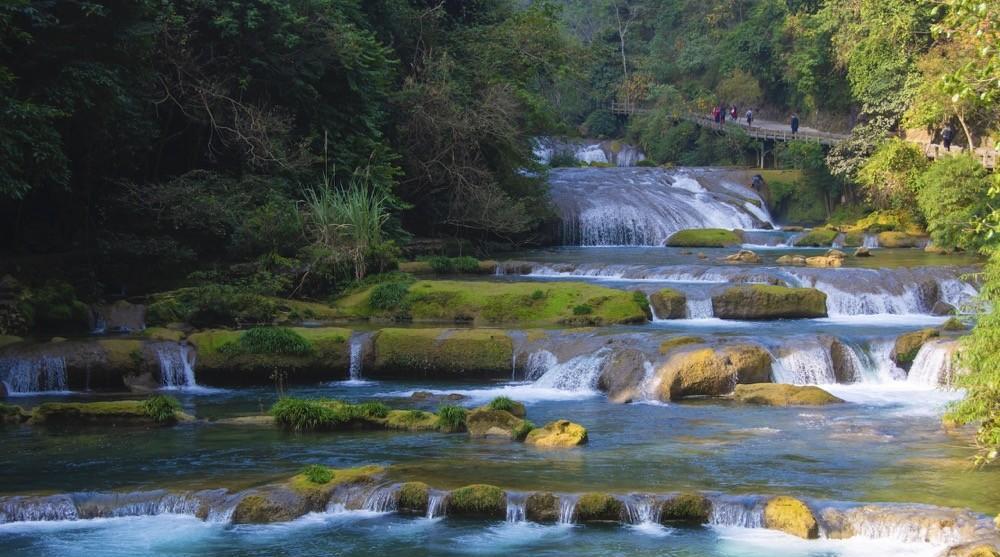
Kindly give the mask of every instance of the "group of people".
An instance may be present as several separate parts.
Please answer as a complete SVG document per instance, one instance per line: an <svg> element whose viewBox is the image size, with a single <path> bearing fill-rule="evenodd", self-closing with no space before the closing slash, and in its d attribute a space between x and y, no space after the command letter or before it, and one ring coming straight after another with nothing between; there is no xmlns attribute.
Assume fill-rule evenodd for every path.
<svg viewBox="0 0 1000 557"><path fill-rule="evenodd" d="M714 107L712 113L714 122L718 124L725 124L727 116L727 109L722 105ZM799 129L799 118L797 114L793 113L790 120L790 126L793 135L797 134ZM752 129L754 116L753 109L747 109L744 117L748 129ZM729 118L734 122L738 121L738 112L737 108L734 104L728 111Z"/></svg>

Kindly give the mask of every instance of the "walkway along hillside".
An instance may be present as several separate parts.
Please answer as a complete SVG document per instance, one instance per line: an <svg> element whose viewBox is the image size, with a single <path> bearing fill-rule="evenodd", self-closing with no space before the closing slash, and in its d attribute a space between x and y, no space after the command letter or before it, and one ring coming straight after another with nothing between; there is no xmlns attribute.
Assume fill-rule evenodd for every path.
<svg viewBox="0 0 1000 557"><path fill-rule="evenodd" d="M730 120L724 123L717 123L712 118L692 113L677 115L678 119L689 121L697 125L726 133L732 133L737 130L753 138L765 141L785 142L794 140L805 141L814 141L824 145L832 146L848 139L849 135L816 130L804 127L799 129L798 133L793 134L787 124L778 122L754 119L754 124L749 130L745 124ZM936 159L952 154L960 153L964 150L953 146L952 151L947 151L941 144L910 140L921 146L928 159ZM995 170L997 166L998 153L995 149L979 148L974 151L976 157L986 169ZM631 104L612 102L611 113L618 115L629 115L649 112L651 109ZM763 160L768 150L759 151L759 165L763 168Z"/></svg>

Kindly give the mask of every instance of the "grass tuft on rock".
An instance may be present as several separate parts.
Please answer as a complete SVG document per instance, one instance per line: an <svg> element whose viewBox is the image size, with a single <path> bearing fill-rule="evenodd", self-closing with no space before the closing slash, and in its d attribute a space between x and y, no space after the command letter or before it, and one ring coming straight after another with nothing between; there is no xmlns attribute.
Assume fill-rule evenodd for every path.
<svg viewBox="0 0 1000 557"><path fill-rule="evenodd" d="M515 409L515 402L507 396L500 396L495 398L489 403L488 407L493 410L499 410L511 412Z"/></svg>
<svg viewBox="0 0 1000 557"><path fill-rule="evenodd" d="M321 485L329 483L334 478L334 473L329 467L313 464L315 465L310 465L303 469L302 474L310 483Z"/></svg>
<svg viewBox="0 0 1000 557"><path fill-rule="evenodd" d="M225 354L262 354L285 355L298 355L302 356L312 354L313 346L307 339L297 332L289 328L261 326L252 328L242 333L236 341L228 342L219 347L219 351Z"/></svg>
<svg viewBox="0 0 1000 557"><path fill-rule="evenodd" d="M181 410L181 405L175 398L162 395L155 395L142 402L143 411L154 421L158 423L168 423L176 420L177 413Z"/></svg>
<svg viewBox="0 0 1000 557"><path fill-rule="evenodd" d="M438 422L438 426L441 431L452 433L460 432L465 430L465 422L467 412L465 408L457 406L446 405L439 407L437 412Z"/></svg>

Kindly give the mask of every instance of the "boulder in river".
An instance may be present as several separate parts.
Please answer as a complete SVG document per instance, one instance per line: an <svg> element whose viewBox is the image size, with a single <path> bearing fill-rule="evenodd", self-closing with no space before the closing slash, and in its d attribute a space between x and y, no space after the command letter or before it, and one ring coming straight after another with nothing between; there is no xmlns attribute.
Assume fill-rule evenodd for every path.
<svg viewBox="0 0 1000 557"><path fill-rule="evenodd" d="M795 240L795 247L830 247L840 233L836 230L825 228L814 228Z"/></svg>
<svg viewBox="0 0 1000 557"><path fill-rule="evenodd" d="M690 229L678 231L670 236L666 241L666 245L672 247L687 247L722 248L736 246L740 245L743 240L742 233L738 231L710 228L704 229Z"/></svg>
<svg viewBox="0 0 1000 557"><path fill-rule="evenodd" d="M448 496L446 504L449 516L455 516L486 519L503 519L506 514L507 494L499 487L483 484L474 484L454 490Z"/></svg>
<svg viewBox="0 0 1000 557"><path fill-rule="evenodd" d="M611 495L604 493L586 493L577 500L574 512L575 519L579 522L621 522L624 518L626 509L623 503Z"/></svg>
<svg viewBox="0 0 1000 557"><path fill-rule="evenodd" d="M931 309L931 314L939 316L950 315L954 315L956 312L956 308L952 305L948 303L941 300L937 300L934 304Z"/></svg>
<svg viewBox="0 0 1000 557"><path fill-rule="evenodd" d="M682 319L686 317L686 296L682 292L669 288L664 288L649 295L650 304L656 317L660 319Z"/></svg>
<svg viewBox="0 0 1000 557"><path fill-rule="evenodd" d="M704 524L708 522L711 514L712 506L711 501L705 496L699 493L683 493L675 495L663 502L661 507L660 520L664 523L671 523L680 522L694 524Z"/></svg>
<svg viewBox="0 0 1000 557"><path fill-rule="evenodd" d="M387 328L376 333L374 340L374 357L371 367L364 370L367 376L376 377L416 379L421 378L446 379L470 378L485 379L510 377L513 354L513 339L504 331L485 329L453 330L449 329L413 329Z"/></svg>
<svg viewBox="0 0 1000 557"><path fill-rule="evenodd" d="M735 400L748 404L771 406L815 406L839 403L843 403L843 400L818 387L810 385L806 386L800 386L785 384L753 384L751 385L736 385L734 393Z"/></svg>
<svg viewBox="0 0 1000 557"><path fill-rule="evenodd" d="M904 232L896 231L884 231L877 234L878 246L885 248L907 248L916 247L922 239L919 237L910 235Z"/></svg>
<svg viewBox="0 0 1000 557"><path fill-rule="evenodd" d="M429 487L426 483L420 482L408 482L401 485L398 494L398 509L400 513L422 516L426 515L430 494Z"/></svg>
<svg viewBox="0 0 1000 557"><path fill-rule="evenodd" d="M732 287L712 297L713 312L715 316L723 319L756 320L791 318L814 318L827 316L826 294L814 288L795 288L780 286L756 284Z"/></svg>
<svg viewBox="0 0 1000 557"><path fill-rule="evenodd" d="M578 424L565 420L559 420L548 423L544 427L531 430L525 439L525 443L531 445L542 448L568 448L586 444L588 440L588 434L586 428Z"/></svg>
<svg viewBox="0 0 1000 557"><path fill-rule="evenodd" d="M751 250L740 250L738 253L729 255L724 258L725 261L735 263L740 263L759 264L761 261L761 257Z"/></svg>
<svg viewBox="0 0 1000 557"><path fill-rule="evenodd" d="M843 264L844 258L840 257L822 256L813 256L815 257L810 257L805 260L807 266L821 268L840 268Z"/></svg>
<svg viewBox="0 0 1000 557"><path fill-rule="evenodd" d="M809 507L799 500L791 497L780 496L769 500L764 509L764 524L766 528L781 531L805 539L817 539L819 532L818 524Z"/></svg>
<svg viewBox="0 0 1000 557"><path fill-rule="evenodd" d="M491 437L495 438L514 439L520 427L524 424L523 420L504 410L494 410L486 407L473 410L466 415L466 427L471 438L486 438Z"/></svg>
<svg viewBox="0 0 1000 557"><path fill-rule="evenodd" d="M660 400L675 400L695 396L718 396L730 393L736 384L763 383L770 381L772 361L769 353L759 346L748 344L737 344L716 349L708 347L694 347L673 352L656 372L658 383L656 395Z"/></svg>
<svg viewBox="0 0 1000 557"><path fill-rule="evenodd" d="M857 248L854 252L854 257L871 257L872 254L869 248L862 246Z"/></svg>
<svg viewBox="0 0 1000 557"><path fill-rule="evenodd" d="M859 380L859 374L861 370L856 369L855 360L852 356L851 349L838 339L833 339L830 346L830 353L835 377L838 383L853 383Z"/></svg>
<svg viewBox="0 0 1000 557"><path fill-rule="evenodd" d="M547 492L540 492L529 495L525 502L525 518L530 521L538 523L554 523L558 521L560 510L560 502L558 497L551 493Z"/></svg>
<svg viewBox="0 0 1000 557"><path fill-rule="evenodd" d="M615 351L604 367L598 381L598 388L606 393L610 402L625 403L635 400L639 395L639 390L645 378L647 361L645 354L637 349L629 348Z"/></svg>
<svg viewBox="0 0 1000 557"><path fill-rule="evenodd" d="M776 261L779 265L799 265L799 266L807 264L807 260L805 257L797 255L784 255L779 257Z"/></svg>
<svg viewBox="0 0 1000 557"><path fill-rule="evenodd" d="M890 355L891 359L900 367L907 370L909 369L923 344L932 338L939 336L939 331L929 328L918 331L902 334L896 340Z"/></svg>

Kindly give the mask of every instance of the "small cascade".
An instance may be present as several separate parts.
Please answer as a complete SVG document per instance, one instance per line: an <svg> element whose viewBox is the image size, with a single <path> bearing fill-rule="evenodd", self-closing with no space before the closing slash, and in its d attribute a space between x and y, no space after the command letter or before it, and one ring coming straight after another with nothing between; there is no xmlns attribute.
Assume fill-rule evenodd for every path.
<svg viewBox="0 0 1000 557"><path fill-rule="evenodd" d="M76 520L78 516L76 506L71 498L65 494L41 497L23 497L19 496L0 498L0 524L14 522L69 520Z"/></svg>
<svg viewBox="0 0 1000 557"><path fill-rule="evenodd" d="M187 344L162 344L155 349L159 363L162 384L165 389L179 389L197 387L194 368L194 353Z"/></svg>
<svg viewBox="0 0 1000 557"><path fill-rule="evenodd" d="M831 248L836 249L843 249L844 245L845 237L843 233L839 233L834 239L831 244Z"/></svg>
<svg viewBox="0 0 1000 557"><path fill-rule="evenodd" d="M556 364L544 372L533 384L537 387L548 388L571 391L590 391L595 390L597 381L603 369L604 364L611 350L603 348L592 354L584 354L571 359L566 362Z"/></svg>
<svg viewBox="0 0 1000 557"><path fill-rule="evenodd" d="M384 513L395 512L398 507L399 494L397 485L386 486L378 487L367 496L362 505L362 509L373 512Z"/></svg>
<svg viewBox="0 0 1000 557"><path fill-rule="evenodd" d="M529 354L526 362L525 379L532 381L536 380L543 376L547 371L558 365L558 359L553 353L547 350L539 350Z"/></svg>
<svg viewBox="0 0 1000 557"><path fill-rule="evenodd" d="M161 491L149 492L111 493L81 493L72 495L77 511L78 517L82 519L140 516L153 516L163 514L180 514L195 515L201 505L201 501L184 494L171 494Z"/></svg>
<svg viewBox="0 0 1000 557"><path fill-rule="evenodd" d="M852 359L851 364L855 372L856 382L874 384L885 384L904 379L906 375L905 371L899 368L890 356L894 346L894 339L877 339L862 344L850 343L845 343L847 355Z"/></svg>
<svg viewBox="0 0 1000 557"><path fill-rule="evenodd" d="M58 357L41 356L32 358L0 358L0 379L9 394L29 394L50 392L66 392L68 388L67 372L64 358Z"/></svg>
<svg viewBox="0 0 1000 557"><path fill-rule="evenodd" d="M757 497L720 497L712 499L712 509L708 524L716 526L751 528L764 528L764 499Z"/></svg>
<svg viewBox="0 0 1000 557"><path fill-rule="evenodd" d="M873 234L866 234L865 233L862 246L869 249L874 249L880 247L877 235Z"/></svg>
<svg viewBox="0 0 1000 557"><path fill-rule="evenodd" d="M690 319L706 319L714 316L714 310L711 298L699 299L688 297L686 301L686 305L687 317Z"/></svg>
<svg viewBox="0 0 1000 557"><path fill-rule="evenodd" d="M506 516L506 522L511 523L518 523L526 521L526 497L524 494L514 493L508 493L507 499Z"/></svg>
<svg viewBox="0 0 1000 557"><path fill-rule="evenodd" d="M563 525L570 525L575 524L575 513L577 498L572 496L563 495L559 497L560 507L557 523Z"/></svg>
<svg viewBox="0 0 1000 557"><path fill-rule="evenodd" d="M447 498L447 494L443 492L438 492L432 491L429 495L428 500L428 504L425 518L432 519L443 517L446 511L445 506Z"/></svg>
<svg viewBox="0 0 1000 557"><path fill-rule="evenodd" d="M774 382L798 385L832 384L837 382L831 355L827 347L817 340L805 341L795 348L784 348L777 350L772 367Z"/></svg>
<svg viewBox="0 0 1000 557"><path fill-rule="evenodd" d="M922 346L914 359L907 378L908 383L934 387L951 385L953 381L954 367L953 361L957 345L957 341L945 339L931 339Z"/></svg>
<svg viewBox="0 0 1000 557"><path fill-rule="evenodd" d="M662 503L651 496L643 495L632 496L625 499L626 515L628 523L633 525L654 524L659 524L662 508Z"/></svg>

